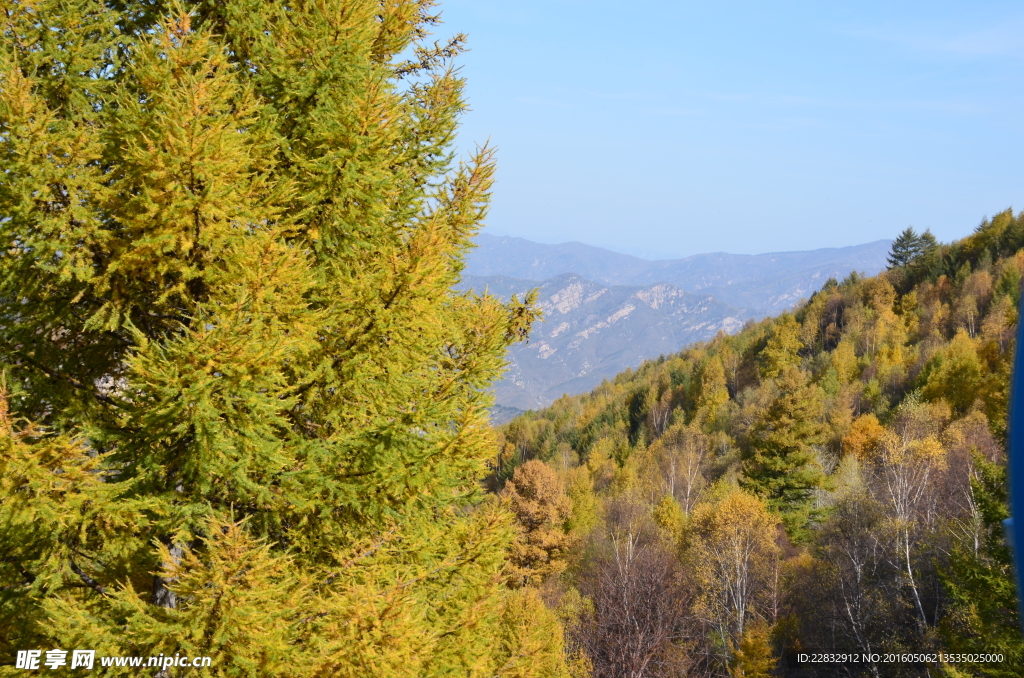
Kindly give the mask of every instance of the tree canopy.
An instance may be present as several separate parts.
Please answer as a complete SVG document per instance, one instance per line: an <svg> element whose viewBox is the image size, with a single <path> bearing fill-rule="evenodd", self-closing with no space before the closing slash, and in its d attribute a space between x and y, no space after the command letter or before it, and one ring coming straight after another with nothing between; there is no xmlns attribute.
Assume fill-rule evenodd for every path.
<svg viewBox="0 0 1024 678"><path fill-rule="evenodd" d="M890 269L907 266L919 259L933 252L938 246L937 240L928 229L919 235L911 226L902 231L893 243L887 261Z"/></svg>
<svg viewBox="0 0 1024 678"><path fill-rule="evenodd" d="M586 650L596 676L619 676L624 647L644 647L652 675L724 676L735 675L830 676L997 676L1021 674L1023 658L1010 559L999 523L1007 514L1005 479L1006 409L1024 251L1024 214L1001 212L961 240L940 245L928 234L904 233L894 248L898 265L873 278L854 274L830 282L793 310L646 363L582 395L562 398L544 410L524 414L502 428L502 458L547 463L572 485L573 515L568 522L577 546L559 580L568 597L577 589L584 601L566 610L568 644ZM1004 662L799 665L799 653L921 652L1002 653ZM673 616L645 616L635 611L639 600L668 598Z"/></svg>
<svg viewBox="0 0 1024 678"><path fill-rule="evenodd" d="M492 444L486 386L503 371L505 347L527 335L534 313L528 300L509 302L451 291L487 206L494 165L490 149L458 163L451 150L464 103L464 82L452 65L463 41L428 42L439 19L433 0L329 0L325 2L44 0L5 4L0 70L0 242L0 466L0 654L26 648L77 647L121 655L209 655L214 675L553 675L561 670L560 630L529 594L511 594L503 584L506 553L514 532L509 514L479 490Z"/></svg>

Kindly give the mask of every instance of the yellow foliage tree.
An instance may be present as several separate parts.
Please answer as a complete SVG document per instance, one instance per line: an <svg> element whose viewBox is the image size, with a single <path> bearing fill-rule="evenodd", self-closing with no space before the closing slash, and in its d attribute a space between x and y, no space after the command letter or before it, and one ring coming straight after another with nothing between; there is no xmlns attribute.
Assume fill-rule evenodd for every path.
<svg viewBox="0 0 1024 678"><path fill-rule="evenodd" d="M853 343L847 339L842 339L830 356L830 360L842 384L848 384L856 378L858 373L858 365Z"/></svg>
<svg viewBox="0 0 1024 678"><path fill-rule="evenodd" d="M867 279L862 283L861 290L861 297L867 307L879 313L892 310L896 297L896 292L892 285L883 274L874 278Z"/></svg>
<svg viewBox="0 0 1024 678"><path fill-rule="evenodd" d="M741 641L729 665L729 672L730 678L770 678L778 660L774 657L770 641L770 628L765 622L758 622L748 626L744 633Z"/></svg>
<svg viewBox="0 0 1024 678"><path fill-rule="evenodd" d="M774 378L780 375L786 367L798 365L801 361L797 352L805 346L800 338L801 328L792 314L784 313L772 326L766 346L759 354L762 378Z"/></svg>
<svg viewBox="0 0 1024 678"><path fill-rule="evenodd" d="M655 491L669 495L677 501L685 514L689 514L701 496L706 486L704 472L708 463L710 443L708 436L701 431L697 425L677 423L650 447L650 453L654 463L651 470L659 476Z"/></svg>
<svg viewBox="0 0 1024 678"><path fill-rule="evenodd" d="M570 544L570 536L564 528L571 513L572 503L566 493L564 484L552 468L540 460L531 460L517 468L503 493L516 519L518 534L511 547L509 566L510 581L514 587L539 583L548 576L555 575L564 570L566 553Z"/></svg>
<svg viewBox="0 0 1024 678"><path fill-rule="evenodd" d="M886 432L874 414L868 413L855 419L848 434L842 438L842 449L844 454L851 454L860 459L867 458L877 446Z"/></svg>
<svg viewBox="0 0 1024 678"><path fill-rule="evenodd" d="M977 341L971 338L965 329L960 329L956 334L948 346L929 361L922 373L921 378L923 382L922 394L925 399L933 401L943 399L958 413L965 413L974 402L983 383L983 366L977 352Z"/></svg>
<svg viewBox="0 0 1024 678"><path fill-rule="evenodd" d="M944 468L947 462L944 448L937 434L944 418L938 407L911 402L903 404L898 415L895 428L886 430L880 439L875 464L881 478L888 505L892 525L898 537L898 548L905 578L917 615L918 624L922 633L927 627L927 619L919 592L919 586L912 566L915 528L932 477Z"/></svg>
<svg viewBox="0 0 1024 678"><path fill-rule="evenodd" d="M678 501L670 495L666 495L653 507L652 516L655 522L663 532L666 538L673 544L678 543L683 534L686 517Z"/></svg>
<svg viewBox="0 0 1024 678"><path fill-rule="evenodd" d="M535 589L525 588L514 592L505 599L500 627L500 637L496 639L495 654L505 662L499 665L495 676L502 678L571 678L563 658L565 650L563 629L557 614L546 606Z"/></svg>
<svg viewBox="0 0 1024 678"><path fill-rule="evenodd" d="M761 500L736 487L728 487L718 500L700 504L694 512L687 536L687 558L693 570L699 592L694 609L713 628L725 647L736 647L741 645L751 619L764 619L766 603L770 597L772 584L771 572L778 554L775 538L777 521ZM722 657L727 663L732 657Z"/></svg>
<svg viewBox="0 0 1024 678"><path fill-rule="evenodd" d="M695 420L713 420L717 414L720 407L729 400L725 371L721 360L717 355L709 357L703 364L700 373L698 394L696 400L696 409Z"/></svg>

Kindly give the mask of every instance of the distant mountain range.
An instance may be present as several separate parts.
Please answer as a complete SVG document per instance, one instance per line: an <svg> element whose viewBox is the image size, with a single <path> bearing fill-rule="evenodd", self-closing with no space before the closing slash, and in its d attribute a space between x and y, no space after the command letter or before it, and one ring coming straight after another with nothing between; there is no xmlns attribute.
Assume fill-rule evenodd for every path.
<svg viewBox="0 0 1024 678"><path fill-rule="evenodd" d="M829 277L843 278L852 271L874 274L885 268L885 262L892 240L881 240L857 246L753 255L737 255L722 253L702 254L676 260L651 261L576 242L548 245L514 237L500 237L482 233L476 239L477 248L469 254L465 274L479 277L497 276L542 281L570 272L606 286L647 286L658 283L668 283L690 292L705 292L730 305L774 314L791 307L821 287Z"/></svg>
<svg viewBox="0 0 1024 678"><path fill-rule="evenodd" d="M673 285L662 283L649 286L605 286L569 272L546 281L527 281L500 276L488 277L465 276L462 286L505 298L540 287L539 305L544 314L544 322L536 324L528 342L512 348L512 363L506 376L495 388L497 403L520 410L535 409L545 406L565 393L575 394L587 391L630 366L635 366L652 357L677 351L686 344L713 336L720 329L730 333L742 328L745 314L718 301L709 295L688 293Z"/></svg>
<svg viewBox="0 0 1024 678"><path fill-rule="evenodd" d="M459 289L487 290L501 299L539 287L544 321L536 325L528 342L512 348L508 375L496 385L496 419L507 420L520 411L545 407L564 393L575 394L591 390L604 379L659 355L675 352L687 344L711 338L719 331L737 332L746 320L777 314L818 290L831 277L842 279L852 271L872 275L884 269L891 241L878 241L859 246L756 255L704 254L677 260L650 261L579 243L546 245L519 238L479 234L476 249L470 253Z"/></svg>

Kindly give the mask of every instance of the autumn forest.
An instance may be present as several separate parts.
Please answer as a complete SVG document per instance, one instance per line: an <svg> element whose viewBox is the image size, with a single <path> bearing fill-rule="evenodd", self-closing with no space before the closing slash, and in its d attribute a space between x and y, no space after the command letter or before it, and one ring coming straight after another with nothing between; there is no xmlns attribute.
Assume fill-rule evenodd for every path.
<svg viewBox="0 0 1024 678"><path fill-rule="evenodd" d="M893 243L885 273L831 280L790 311L669 354L498 427L491 424L492 384L504 373L508 347L528 340L539 315L535 292L506 300L455 288L487 212L498 160L486 145L460 161L453 149L468 97L457 63L466 37L434 40L440 16L435 0L0 0L0 676L25 675L24 653L82 649L104 656L207 656L204 669L164 665L154 676L574 678L1020 676L1024 662L1011 560L999 522L1007 516L1006 451L1008 394L1024 266L1024 215L1004 210L955 243L907 228ZM101 675L138 675L127 666L95 666ZM810 662L817 655L849 655L857 660Z"/></svg>
<svg viewBox="0 0 1024 678"><path fill-rule="evenodd" d="M970 237L946 246L909 228L894 242L889 271L876 277L832 280L795 310L626 372L587 395L561 399L548 409L520 417L504 427L494 477L516 508L531 496L530 510L516 510L527 547L511 553L565 618L568 648L597 676L683 675L798 676L1019 675L1023 657L1010 560L999 522L1008 515L1005 481L1006 405L1021 277L1024 270L1024 220L1007 211L983 223ZM971 665L867 662L814 666L797 663L798 655L816 652L867 655L890 653L1003 653L1003 663Z"/></svg>

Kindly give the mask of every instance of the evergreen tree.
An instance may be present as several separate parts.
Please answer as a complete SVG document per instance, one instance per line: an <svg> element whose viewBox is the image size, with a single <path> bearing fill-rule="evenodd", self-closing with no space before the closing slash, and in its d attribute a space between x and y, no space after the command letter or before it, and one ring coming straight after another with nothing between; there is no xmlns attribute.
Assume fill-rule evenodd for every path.
<svg viewBox="0 0 1024 678"><path fill-rule="evenodd" d="M1002 521L1009 516L1006 476L1006 469L1000 465L988 462L980 454L974 453L974 463L977 473L971 480L972 490L982 516L984 527L984 538L978 551L964 543L953 551L948 569L940 577L951 599L951 612L939 629L951 653L995 653L1004 655L1004 662L979 664L959 664L949 674L956 676L988 676L995 678L1019 676L1024 668L1024 642L1021 637L1012 558L1004 539Z"/></svg>
<svg viewBox="0 0 1024 678"><path fill-rule="evenodd" d="M806 374L792 366L783 372L778 381L778 393L754 423L750 435L750 448L742 467L741 485L766 500L769 507L778 512L793 538L802 538L811 515L812 492L824 483L825 475L816 458L814 447L824 442L825 434L823 419L823 394L818 386L808 383Z"/></svg>
<svg viewBox="0 0 1024 678"><path fill-rule="evenodd" d="M933 255L938 249L940 245L934 235L927 229L919 235L912 227L907 227L894 241L887 259L889 269L905 267L920 263Z"/></svg>
<svg viewBox="0 0 1024 678"><path fill-rule="evenodd" d="M920 241L921 255L926 257L932 255L939 249L940 245L936 237L931 233L930 229L926 229L920 236Z"/></svg>
<svg viewBox="0 0 1024 678"><path fill-rule="evenodd" d="M924 243L921 236L911 227L908 228L901 232L893 242L887 261L889 269L904 267L908 265L923 252Z"/></svg>
<svg viewBox="0 0 1024 678"><path fill-rule="evenodd" d="M507 512L479 500L479 483L492 447L485 388L501 371L507 345L525 336L534 314L529 303L452 293L471 239L485 213L494 164L489 150L457 165L450 151L463 104L463 82L449 64L462 40L427 46L428 29L438 22L431 0L327 0L323 2L44 0L7 4L0 60L0 153L5 169L0 186L0 366L8 383L0 429L0 655L27 648L78 647L125 655L211 655L213 675L341 676L556 675L561 669L555 637L520 620L500 577L513 532Z"/></svg>

